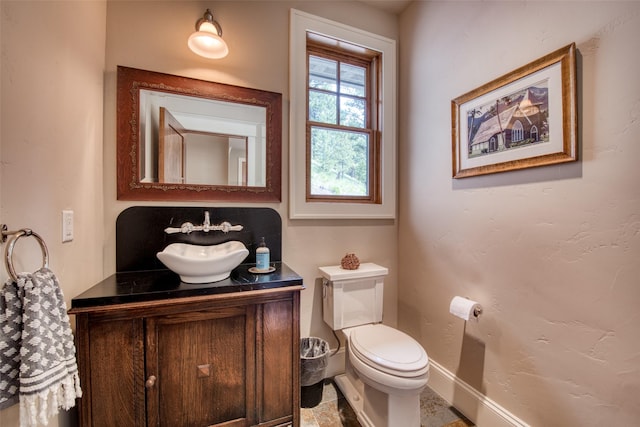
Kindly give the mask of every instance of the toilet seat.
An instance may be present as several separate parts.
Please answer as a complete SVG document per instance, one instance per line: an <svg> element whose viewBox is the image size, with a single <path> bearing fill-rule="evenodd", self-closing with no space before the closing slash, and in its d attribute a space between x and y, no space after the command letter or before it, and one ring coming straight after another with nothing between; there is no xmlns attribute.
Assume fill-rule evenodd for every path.
<svg viewBox="0 0 640 427"><path fill-rule="evenodd" d="M408 335L400 331L382 324L370 324L350 329L349 337L350 347L355 356L361 361L373 368L394 376L408 378L421 376L427 373L429 369L429 361L426 351L418 342Z"/></svg>

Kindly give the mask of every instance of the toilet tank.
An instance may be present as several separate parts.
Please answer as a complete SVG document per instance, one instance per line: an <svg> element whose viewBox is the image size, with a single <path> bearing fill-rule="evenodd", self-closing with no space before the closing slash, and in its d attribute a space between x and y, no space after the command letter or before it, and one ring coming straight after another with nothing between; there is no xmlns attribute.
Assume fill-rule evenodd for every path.
<svg viewBox="0 0 640 427"><path fill-rule="evenodd" d="M347 270L339 266L318 267L323 277L323 319L334 331L350 327L372 323L382 322L383 304L383 279L388 273L388 269L372 263L362 263L357 270Z"/></svg>

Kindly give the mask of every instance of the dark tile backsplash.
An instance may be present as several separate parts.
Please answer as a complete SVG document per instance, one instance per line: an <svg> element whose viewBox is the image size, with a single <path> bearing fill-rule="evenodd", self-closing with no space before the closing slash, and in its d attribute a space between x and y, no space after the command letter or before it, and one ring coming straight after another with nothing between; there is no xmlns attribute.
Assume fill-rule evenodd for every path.
<svg viewBox="0 0 640 427"><path fill-rule="evenodd" d="M179 242L206 245L217 244L232 240L242 241L249 251L249 255L243 263L255 263L255 250L263 236L270 251L271 262L281 261L282 223L280 215L272 208L230 207L172 207L136 206L127 209L120 213L116 222L116 272L167 269L157 258L156 253L163 250L169 244ZM218 231L166 234L163 230L168 227L179 227L185 222L190 222L197 226L204 222L205 211L209 211L211 225L217 225L225 221L235 225L242 225L244 230L225 233Z"/></svg>

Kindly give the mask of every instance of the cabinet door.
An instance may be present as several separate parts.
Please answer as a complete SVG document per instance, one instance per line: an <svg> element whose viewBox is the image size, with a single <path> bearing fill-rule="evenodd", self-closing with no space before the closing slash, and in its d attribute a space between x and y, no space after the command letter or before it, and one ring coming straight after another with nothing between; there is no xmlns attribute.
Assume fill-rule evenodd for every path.
<svg viewBox="0 0 640 427"><path fill-rule="evenodd" d="M81 400L81 422L83 426L103 427L131 427L145 425L144 389L142 385L144 364L144 339L142 319L116 320L112 319L87 321L87 315L78 318L78 328L79 349L88 349L79 351L79 361L84 396Z"/></svg>
<svg viewBox="0 0 640 427"><path fill-rule="evenodd" d="M298 293L291 299L266 303L259 305L258 326L258 374L259 422L276 422L285 423L292 422L298 426L299 414L299 311Z"/></svg>
<svg viewBox="0 0 640 427"><path fill-rule="evenodd" d="M209 311L188 312L147 319L147 413L149 426L204 426L225 423L225 426L247 426L255 423L255 347L254 343L255 329L255 308L251 306L220 308Z"/></svg>

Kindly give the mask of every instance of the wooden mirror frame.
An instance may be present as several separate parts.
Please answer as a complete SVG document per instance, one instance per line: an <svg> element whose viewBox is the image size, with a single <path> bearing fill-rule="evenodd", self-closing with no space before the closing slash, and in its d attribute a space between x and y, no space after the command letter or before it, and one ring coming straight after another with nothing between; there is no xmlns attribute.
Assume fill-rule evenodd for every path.
<svg viewBox="0 0 640 427"><path fill-rule="evenodd" d="M280 93L271 92L137 69L121 66L117 66L117 200L164 201L231 201L254 202L281 202L282 97ZM141 89L166 92L215 100L266 107L266 183L265 187L185 184L175 184L140 181L139 112L139 94Z"/></svg>

